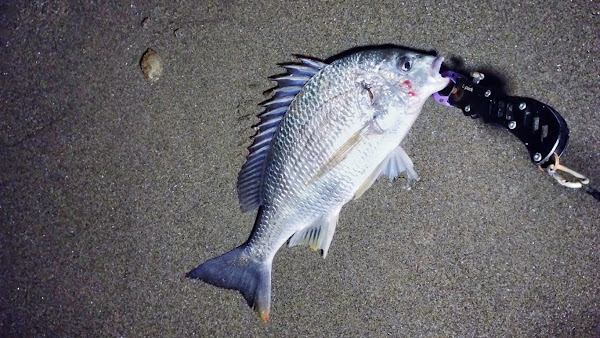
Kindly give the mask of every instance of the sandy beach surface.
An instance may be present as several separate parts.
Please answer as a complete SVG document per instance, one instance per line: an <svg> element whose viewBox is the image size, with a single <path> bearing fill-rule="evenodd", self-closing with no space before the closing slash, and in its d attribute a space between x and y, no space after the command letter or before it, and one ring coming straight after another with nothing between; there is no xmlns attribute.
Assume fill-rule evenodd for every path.
<svg viewBox="0 0 600 338"><path fill-rule="evenodd" d="M207 259L225 253L247 239L256 214L240 212L235 186L256 122L263 91L274 85L266 77L282 72L277 63L293 61L293 53L324 59L353 47L388 43L435 51L469 69L486 69L504 76L509 94L533 97L558 109L570 125L571 139L561 163L589 175L593 186L600 187L600 5L594 1L333 1L329 2L165 1L128 1L102 5L59 0L0 4L0 336L51 336L354 337L358 336L457 337L600 337L600 203L581 191L563 188L531 164L525 147L509 132L463 116L460 111L430 102L403 143L422 179L406 192L403 181L379 180L365 195L344 208L326 260L305 247L282 248L274 260L271 320L266 324L260 321L238 293L185 278L185 273ZM143 75L139 62L148 47L156 51L164 65L162 76L152 84Z"/></svg>

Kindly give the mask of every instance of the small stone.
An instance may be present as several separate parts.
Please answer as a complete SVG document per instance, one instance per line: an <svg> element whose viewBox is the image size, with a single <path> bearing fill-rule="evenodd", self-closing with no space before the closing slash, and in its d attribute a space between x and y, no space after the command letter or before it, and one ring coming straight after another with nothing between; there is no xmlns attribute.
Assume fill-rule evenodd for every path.
<svg viewBox="0 0 600 338"><path fill-rule="evenodd" d="M162 75L163 69L162 61L159 55L153 49L149 48L144 54L142 58L140 63L141 69L147 79L151 82L156 82L160 77Z"/></svg>

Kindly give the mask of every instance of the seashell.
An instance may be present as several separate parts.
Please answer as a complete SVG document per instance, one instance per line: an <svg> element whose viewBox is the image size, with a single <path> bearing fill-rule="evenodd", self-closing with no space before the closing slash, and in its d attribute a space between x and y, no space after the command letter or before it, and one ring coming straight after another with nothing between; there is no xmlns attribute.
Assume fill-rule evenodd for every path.
<svg viewBox="0 0 600 338"><path fill-rule="evenodd" d="M141 69L147 79L152 83L158 81L163 72L163 67L161 58L156 51L151 48L149 48L144 54L142 58L140 63Z"/></svg>

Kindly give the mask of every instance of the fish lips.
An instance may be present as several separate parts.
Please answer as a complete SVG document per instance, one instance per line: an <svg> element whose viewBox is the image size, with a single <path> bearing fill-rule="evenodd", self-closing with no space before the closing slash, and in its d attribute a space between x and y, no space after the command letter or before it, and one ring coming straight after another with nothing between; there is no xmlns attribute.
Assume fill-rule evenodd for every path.
<svg viewBox="0 0 600 338"><path fill-rule="evenodd" d="M443 56L436 56L431 66L433 71L436 73L439 73L443 62L445 60Z"/></svg>
<svg viewBox="0 0 600 338"><path fill-rule="evenodd" d="M436 56L433 61L431 65L431 70L430 74L435 83L437 84L439 83L440 88L439 90L443 89L446 85L447 86L451 79L443 77L440 73L441 67L444 60L445 60L443 56Z"/></svg>

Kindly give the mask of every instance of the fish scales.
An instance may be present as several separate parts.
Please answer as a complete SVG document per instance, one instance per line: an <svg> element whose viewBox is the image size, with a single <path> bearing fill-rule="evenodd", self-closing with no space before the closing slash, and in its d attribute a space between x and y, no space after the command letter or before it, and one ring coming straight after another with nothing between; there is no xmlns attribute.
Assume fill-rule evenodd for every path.
<svg viewBox="0 0 600 338"><path fill-rule="evenodd" d="M449 80L440 76L439 71L443 58L394 48L382 48L356 52L328 64L302 57L300 65L287 65L288 75L274 78L278 83L273 98L262 104L266 110L261 116L259 130L238 180L240 201L244 210L258 209L255 225L248 241L230 252L207 261L188 273L189 277L200 279L210 284L240 291L250 306L267 322L270 313L271 267L274 255L286 241L290 246L305 244L326 256L335 230L340 211L345 204L361 195L381 175L392 179L405 171L409 180L418 178L410 159L399 145L419 114L427 98L447 85Z"/></svg>
<svg viewBox="0 0 600 338"><path fill-rule="evenodd" d="M313 184L309 184L311 179L345 141L348 134L354 134L364 123L365 118L356 113L365 102L364 89L351 80L352 72L347 71L349 61L324 70L315 76L298 95L297 99L290 107L281 123L280 128L274 137L267 171L271 168L281 168L281 172L273 171L265 176L263 197L265 204L287 209L285 222L279 222L269 229L274 232L285 232L284 242L304 224L328 211L333 206L352 198L353 183L345 178L349 176L357 176L359 170L368 169L348 166L346 172L334 171ZM273 243L272 248L276 250L279 243ZM368 154L366 150L361 152L362 157ZM364 146L372 148L369 143ZM300 223L296 226L289 225Z"/></svg>

